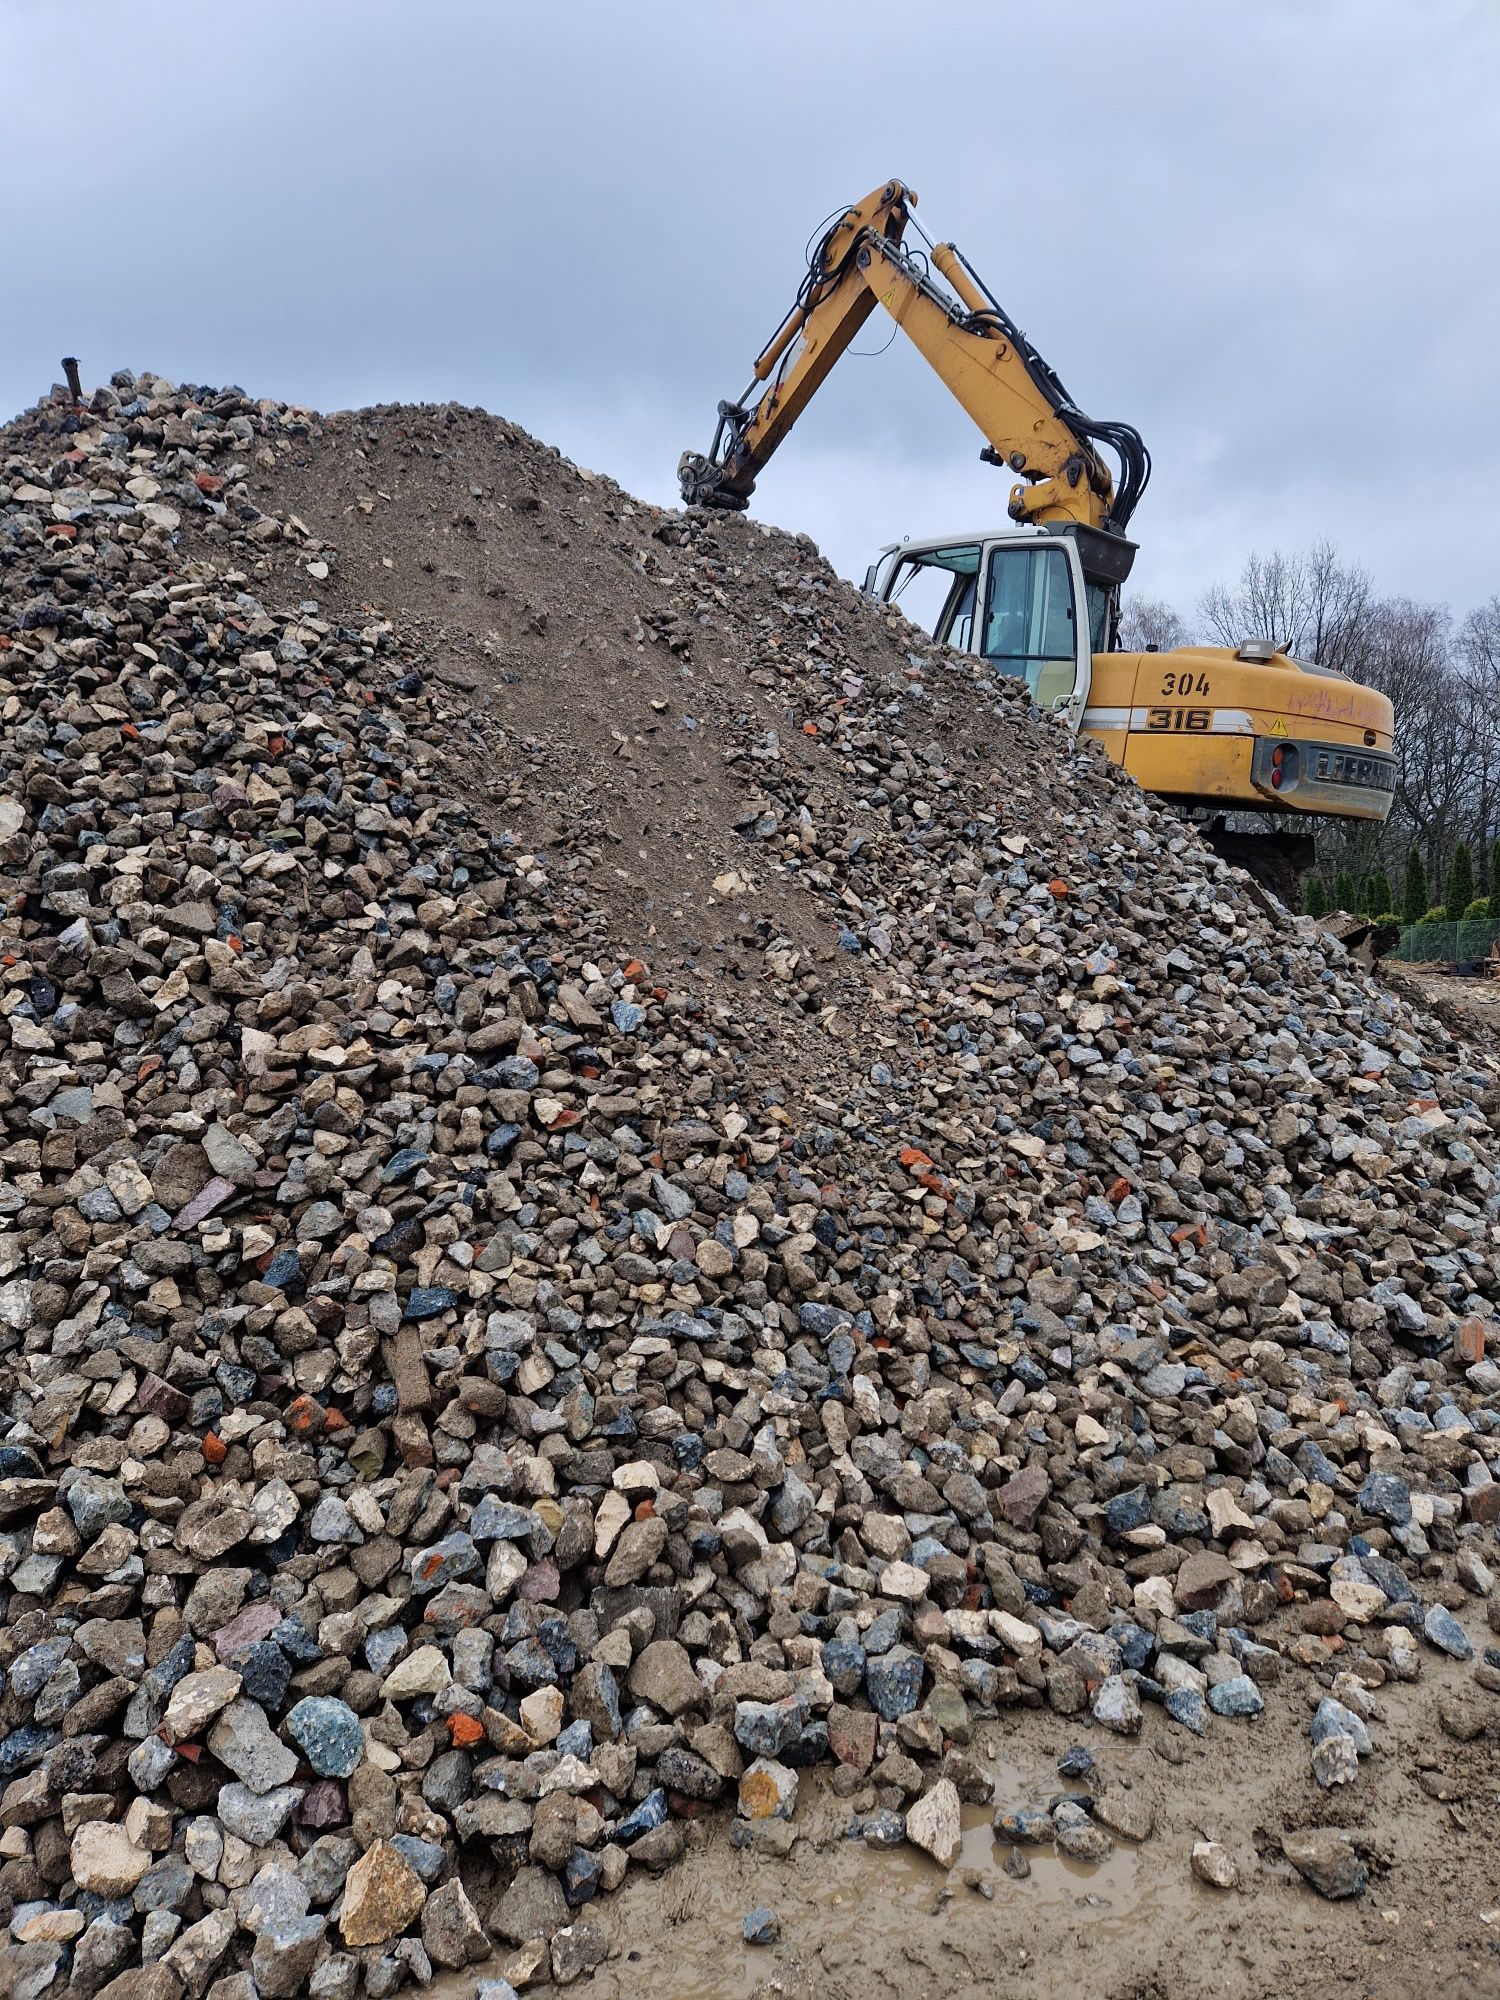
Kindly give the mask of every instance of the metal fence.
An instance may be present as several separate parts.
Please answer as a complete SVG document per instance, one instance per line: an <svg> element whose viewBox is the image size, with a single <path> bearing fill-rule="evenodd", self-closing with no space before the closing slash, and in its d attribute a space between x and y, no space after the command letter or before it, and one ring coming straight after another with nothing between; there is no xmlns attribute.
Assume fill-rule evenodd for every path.
<svg viewBox="0 0 1500 2000"><path fill-rule="evenodd" d="M1487 919L1462 922L1427 922L1402 926L1399 946L1388 956L1393 960L1410 964L1442 964L1480 969L1500 937L1500 921Z"/></svg>

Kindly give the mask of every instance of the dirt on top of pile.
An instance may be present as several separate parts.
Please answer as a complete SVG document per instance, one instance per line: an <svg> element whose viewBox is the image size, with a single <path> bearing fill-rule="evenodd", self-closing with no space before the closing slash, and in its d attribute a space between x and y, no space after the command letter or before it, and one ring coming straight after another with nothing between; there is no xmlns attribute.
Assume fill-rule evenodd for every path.
<svg viewBox="0 0 1500 2000"><path fill-rule="evenodd" d="M328 418L312 437L283 444L257 493L271 512L298 517L336 546L337 558L318 595L346 616L368 606L394 618L442 687L465 697L487 759L462 771L469 790L533 847L564 850L600 870L615 922L632 932L634 948L671 953L690 966L712 952L742 964L735 948L744 929L754 950L756 910L712 885L745 851L733 828L746 814L745 783L732 771L737 718L773 728L786 717L773 685L752 685L742 671L752 663L738 629L694 619L679 587L680 545L673 518L631 501L608 481L582 473L504 422L473 411L391 409ZM784 898L789 921L809 922L804 898Z"/></svg>
<svg viewBox="0 0 1500 2000"><path fill-rule="evenodd" d="M1006 828L1059 874L1097 870L1090 830L1114 768L1026 705L1019 684L996 680L836 577L810 542L738 517L685 515L647 505L485 411L440 407L388 407L315 419L265 452L254 483L257 503L309 532L271 550L275 578L343 618L387 616L431 679L454 734L443 746L452 786L478 814L587 882L614 944L650 961L655 976L732 993L736 1008L769 1031L751 1056L768 1082L837 1084L872 1028L898 1024L911 979L952 922L946 897L931 898L957 829L978 843Z"/></svg>

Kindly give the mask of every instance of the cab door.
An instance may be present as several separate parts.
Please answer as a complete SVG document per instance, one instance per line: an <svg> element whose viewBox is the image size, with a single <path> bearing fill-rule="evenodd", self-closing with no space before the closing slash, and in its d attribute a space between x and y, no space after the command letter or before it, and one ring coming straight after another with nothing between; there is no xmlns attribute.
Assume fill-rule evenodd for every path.
<svg viewBox="0 0 1500 2000"><path fill-rule="evenodd" d="M974 648L1000 672L1025 680L1038 707L1066 713L1070 730L1077 731L1087 700L1093 667L1083 570L1074 544L1063 538L1027 537L990 542L985 547Z"/></svg>

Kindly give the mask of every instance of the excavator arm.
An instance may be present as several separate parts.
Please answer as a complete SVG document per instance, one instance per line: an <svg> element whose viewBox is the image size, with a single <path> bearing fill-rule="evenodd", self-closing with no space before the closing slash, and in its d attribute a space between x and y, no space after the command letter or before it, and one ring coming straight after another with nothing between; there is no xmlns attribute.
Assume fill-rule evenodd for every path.
<svg viewBox="0 0 1500 2000"><path fill-rule="evenodd" d="M930 257L903 246L917 194L892 179L838 218L820 239L794 305L754 364L753 380L739 402L721 402L714 443L708 455L685 451L677 468L686 503L740 509L747 505L757 476L877 305L886 311L927 360L986 437L983 458L1022 475L1010 496L1009 513L1016 521L1068 523L1121 535L1149 477L1149 458L1139 434L1126 424L1095 424L1077 409L1058 378L990 294L953 244L929 245ZM1096 445L1108 445L1121 460L1118 487Z"/></svg>

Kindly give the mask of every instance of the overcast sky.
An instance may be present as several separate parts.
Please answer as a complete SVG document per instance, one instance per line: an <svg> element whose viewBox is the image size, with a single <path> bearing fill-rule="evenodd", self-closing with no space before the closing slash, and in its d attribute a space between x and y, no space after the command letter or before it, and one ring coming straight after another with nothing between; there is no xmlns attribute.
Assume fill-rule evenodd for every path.
<svg viewBox="0 0 1500 2000"><path fill-rule="evenodd" d="M0 0L5 152L0 217L9 274L0 326L0 405L8 414L44 394L70 351L92 384L121 364L321 406L453 398L494 408L650 499L673 500L678 450L707 444L718 396L736 393L795 288L813 225L895 173L919 190L924 227L960 245L1090 413L1135 422L1156 458L1134 584L1188 609L1250 551L1331 537L1387 591L1467 607L1500 589L1497 190L1500 185L1500 9L1493 0L1077 0L1041 7L1010 0L629 0L425 0ZM1003 520L1009 476L978 463L978 433L904 341L873 321L759 483L758 514L810 533L855 576L882 540Z"/></svg>

